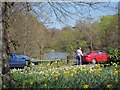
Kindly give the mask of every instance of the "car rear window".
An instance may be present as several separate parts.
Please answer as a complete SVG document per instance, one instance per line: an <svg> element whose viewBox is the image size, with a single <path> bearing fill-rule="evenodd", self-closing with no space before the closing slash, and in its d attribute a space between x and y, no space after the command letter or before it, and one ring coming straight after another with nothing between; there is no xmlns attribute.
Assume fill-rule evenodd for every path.
<svg viewBox="0 0 120 90"><path fill-rule="evenodd" d="M83 53L87 55L91 53L89 52L85 52L86 53Z"/></svg>
<svg viewBox="0 0 120 90"><path fill-rule="evenodd" d="M99 51L95 51L94 54L99 54Z"/></svg>
<svg viewBox="0 0 120 90"><path fill-rule="evenodd" d="M108 54L106 52L102 51L100 51L100 54Z"/></svg>

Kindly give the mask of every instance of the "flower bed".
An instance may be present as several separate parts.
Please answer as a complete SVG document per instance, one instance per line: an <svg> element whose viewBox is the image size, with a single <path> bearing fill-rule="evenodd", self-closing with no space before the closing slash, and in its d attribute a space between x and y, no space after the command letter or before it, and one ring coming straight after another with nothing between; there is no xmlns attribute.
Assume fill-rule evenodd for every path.
<svg viewBox="0 0 120 90"><path fill-rule="evenodd" d="M65 66L57 68L51 67L47 68L37 67L32 68L30 67L26 67L23 69L16 70L16 69L11 70L11 77L17 82L13 85L14 89L15 87L18 88L120 88L120 84L119 80L120 78L119 74L120 70L119 68L120 66L112 66L104 68L105 67L100 67L99 65L93 66L81 65L83 66ZM5 85L4 87L6 87Z"/></svg>

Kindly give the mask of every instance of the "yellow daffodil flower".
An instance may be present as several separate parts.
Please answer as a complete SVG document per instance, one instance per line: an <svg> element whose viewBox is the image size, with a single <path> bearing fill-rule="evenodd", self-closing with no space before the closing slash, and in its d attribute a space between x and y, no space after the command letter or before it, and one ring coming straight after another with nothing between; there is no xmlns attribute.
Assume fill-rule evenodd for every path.
<svg viewBox="0 0 120 90"><path fill-rule="evenodd" d="M70 76L73 76L73 73L71 73Z"/></svg>
<svg viewBox="0 0 120 90"><path fill-rule="evenodd" d="M85 89L89 88L89 85L86 84L82 87Z"/></svg>
<svg viewBox="0 0 120 90"><path fill-rule="evenodd" d="M34 83L31 81L30 84L31 85Z"/></svg>
<svg viewBox="0 0 120 90"><path fill-rule="evenodd" d="M112 84L109 84L105 87L107 88L111 88L112 86Z"/></svg>
<svg viewBox="0 0 120 90"><path fill-rule="evenodd" d="M58 79L59 78L56 78L56 82Z"/></svg>
<svg viewBox="0 0 120 90"><path fill-rule="evenodd" d="M100 77L100 74L97 75Z"/></svg>

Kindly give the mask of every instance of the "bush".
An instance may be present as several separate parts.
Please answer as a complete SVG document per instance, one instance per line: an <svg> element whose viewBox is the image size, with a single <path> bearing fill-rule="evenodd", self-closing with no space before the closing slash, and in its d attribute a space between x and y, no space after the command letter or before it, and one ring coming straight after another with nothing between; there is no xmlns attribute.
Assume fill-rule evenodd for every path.
<svg viewBox="0 0 120 90"><path fill-rule="evenodd" d="M108 50L108 53L110 62L120 62L120 51L117 49L110 49L112 50Z"/></svg>

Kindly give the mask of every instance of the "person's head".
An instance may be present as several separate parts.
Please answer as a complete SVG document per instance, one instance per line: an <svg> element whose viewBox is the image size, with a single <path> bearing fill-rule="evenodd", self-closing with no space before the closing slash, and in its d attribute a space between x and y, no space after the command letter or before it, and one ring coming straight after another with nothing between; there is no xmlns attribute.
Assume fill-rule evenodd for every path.
<svg viewBox="0 0 120 90"><path fill-rule="evenodd" d="M79 47L77 48L81 50L81 47Z"/></svg>

